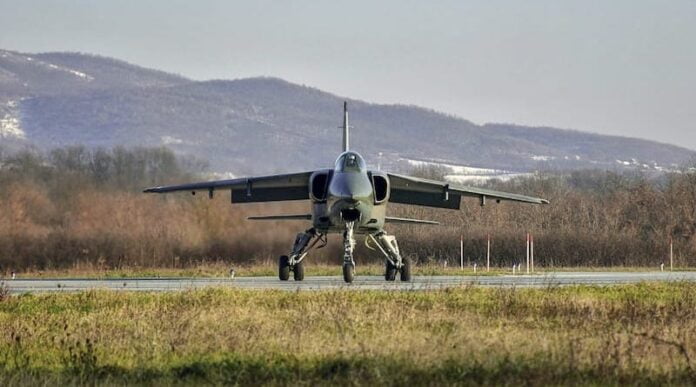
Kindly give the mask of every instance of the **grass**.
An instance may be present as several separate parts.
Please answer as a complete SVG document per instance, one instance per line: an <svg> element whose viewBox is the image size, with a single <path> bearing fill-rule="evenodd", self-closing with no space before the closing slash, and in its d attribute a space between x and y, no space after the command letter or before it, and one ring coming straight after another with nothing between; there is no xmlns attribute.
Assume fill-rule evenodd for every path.
<svg viewBox="0 0 696 387"><path fill-rule="evenodd" d="M232 265L224 262L204 262L183 268L169 268L165 267L155 268L132 267L118 268L102 268L90 263L76 265L70 268L41 270L33 269L18 273L19 278L124 278L147 277L185 277L224 278L229 277ZM454 275L469 276L473 275L484 276L507 275L512 273L511 268L492 267L488 273L484 267L478 267L475 274L472 267L466 267L463 271L457 266L447 266L432 264L415 265L413 271L414 275ZM638 267L617 266L613 267L555 267L551 268L537 267L536 274L561 271L566 272L576 271L580 272L609 271L649 272L659 271L659 267ZM251 265L234 266L236 276L241 277L268 276L277 276L277 264L273 262L264 262ZM310 261L305 266L306 276L338 276L342 275L340 264L331 265L325 264L315 264ZM356 271L360 275L384 275L384 267L380 264L357 265ZM687 271L695 268L675 268L675 271ZM5 277L9 277L9 273L5 273Z"/></svg>
<svg viewBox="0 0 696 387"><path fill-rule="evenodd" d="M215 289L167 293L136 293L99 291L65 294L6 296L0 300L0 385L47 384L136 384L159 385L184 384L357 385L428 385L451 384L465 385L570 384L592 385L647 384L696 384L696 285L691 283L647 284L608 287L572 287L536 289L501 289L470 287L424 292L354 291L289 292Z"/></svg>
<svg viewBox="0 0 696 387"><path fill-rule="evenodd" d="M196 277L217 278L228 277L233 266L226 263L213 262L182 268L144 268L132 267L120 269L107 268L102 269L91 266L78 266L66 269L39 270L33 269L17 274L23 278L122 278L145 277ZM263 276L278 276L277 263L269 263L239 266L234 266L236 276L248 277ZM474 275L473 269L469 268L463 271L456 267L444 267L437 265L420 265L414 267L414 275ZM307 276L342 276L342 269L340 264L333 265L308 263L305 267ZM384 266L380 264L369 264L367 265L358 265L356 270L359 275L384 275ZM478 268L476 275L497 275L509 272L509 270L493 269L488 273Z"/></svg>

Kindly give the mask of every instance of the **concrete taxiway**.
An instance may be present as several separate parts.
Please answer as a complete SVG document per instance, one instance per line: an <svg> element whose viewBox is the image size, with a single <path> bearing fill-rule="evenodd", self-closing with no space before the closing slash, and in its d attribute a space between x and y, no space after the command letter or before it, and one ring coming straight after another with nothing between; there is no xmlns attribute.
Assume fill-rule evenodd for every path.
<svg viewBox="0 0 696 387"><path fill-rule="evenodd" d="M334 289L357 290L426 290L473 285L482 286L511 287L540 287L578 285L609 285L655 281L696 281L696 272L549 272L549 273L530 275L466 276L415 276L411 282L386 282L381 276L357 276L353 284L346 284L340 276L330 276L306 277L304 281L281 281L274 277L200 278L135 278L113 279L38 279L34 278L0 279L12 293L41 292L70 292L94 289L103 289L123 291L174 291L212 287L265 290L272 289L293 291L302 290L330 290Z"/></svg>

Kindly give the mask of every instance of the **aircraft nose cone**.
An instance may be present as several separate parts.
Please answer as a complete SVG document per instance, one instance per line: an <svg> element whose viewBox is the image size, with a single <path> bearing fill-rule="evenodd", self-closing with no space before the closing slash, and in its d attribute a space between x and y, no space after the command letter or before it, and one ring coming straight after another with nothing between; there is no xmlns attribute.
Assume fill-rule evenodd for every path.
<svg viewBox="0 0 696 387"><path fill-rule="evenodd" d="M329 192L331 196L344 202L357 203L370 197L371 191L371 185L367 177L360 174L352 173L348 174L336 173L330 185Z"/></svg>
<svg viewBox="0 0 696 387"><path fill-rule="evenodd" d="M334 195L335 198L339 201L345 205L355 207L356 207L360 204L359 196L348 193L343 193L345 194L338 195Z"/></svg>

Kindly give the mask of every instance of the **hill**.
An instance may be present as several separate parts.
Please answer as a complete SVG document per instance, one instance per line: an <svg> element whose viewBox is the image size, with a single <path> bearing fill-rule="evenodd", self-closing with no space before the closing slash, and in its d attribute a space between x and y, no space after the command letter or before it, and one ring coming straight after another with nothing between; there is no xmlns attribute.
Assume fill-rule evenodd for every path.
<svg viewBox="0 0 696 387"><path fill-rule="evenodd" d="M0 49L0 139L7 143L20 141L46 148L71 144L109 147L117 145L167 146L182 154L191 154L209 161L213 170L237 174L278 172L330 166L340 149L341 103L345 98L310 87L293 84L277 78L253 78L230 80L193 81L180 76L132 65L115 59L76 53L25 54ZM651 141L543 127L538 128L506 124L477 125L467 120L416 106L375 104L349 99L352 129L352 147L361 152L374 167L378 162L390 169L404 169L410 160L416 160L521 172L543 169L572 169L591 168L660 171L675 168L696 155L692 150Z"/></svg>

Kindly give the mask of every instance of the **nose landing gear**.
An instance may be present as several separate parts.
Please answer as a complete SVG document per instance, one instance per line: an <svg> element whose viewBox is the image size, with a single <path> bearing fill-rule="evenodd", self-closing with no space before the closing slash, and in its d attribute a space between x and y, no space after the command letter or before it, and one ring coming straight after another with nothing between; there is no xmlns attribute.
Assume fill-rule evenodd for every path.
<svg viewBox="0 0 696 387"><path fill-rule="evenodd" d="M343 271L343 275L345 283L353 283L354 277L355 263L353 257L353 253L356 243L354 237L354 221L346 222L346 230L344 233L344 248Z"/></svg>

